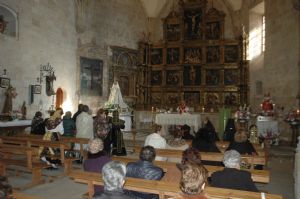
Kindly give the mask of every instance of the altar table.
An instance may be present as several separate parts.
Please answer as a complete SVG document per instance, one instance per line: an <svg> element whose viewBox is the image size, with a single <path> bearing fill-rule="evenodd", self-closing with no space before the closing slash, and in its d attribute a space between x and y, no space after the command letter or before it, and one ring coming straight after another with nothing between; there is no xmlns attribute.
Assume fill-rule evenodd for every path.
<svg viewBox="0 0 300 199"><path fill-rule="evenodd" d="M0 122L0 133L4 133L11 134L11 133L13 134L22 133L25 129L26 128L31 126L31 120L12 120L14 121Z"/></svg>
<svg viewBox="0 0 300 199"><path fill-rule="evenodd" d="M200 114L193 114L187 113L179 114L175 114L159 113L161 114L156 114L155 121L156 124L165 125L183 125L185 124L189 126L194 127L194 130L197 131L201 126L201 118Z"/></svg>

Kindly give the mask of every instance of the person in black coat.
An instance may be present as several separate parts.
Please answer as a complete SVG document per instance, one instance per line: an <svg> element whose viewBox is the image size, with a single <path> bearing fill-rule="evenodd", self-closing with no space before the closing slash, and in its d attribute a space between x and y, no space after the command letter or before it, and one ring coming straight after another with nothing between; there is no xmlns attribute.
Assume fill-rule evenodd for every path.
<svg viewBox="0 0 300 199"><path fill-rule="evenodd" d="M183 132L182 139L187 140L193 140L194 138L194 136L190 134L191 127L185 124L185 126L184 124L181 128L182 134Z"/></svg>
<svg viewBox="0 0 300 199"><path fill-rule="evenodd" d="M258 190L255 185L251 177L251 173L247 172L249 171L240 170L240 165L241 157L239 153L237 151L233 150L229 150L224 153L224 155L223 162L225 166L224 170L215 172L211 175L211 186L216 187L222 188L235 189L249 191L258 192Z"/></svg>
<svg viewBox="0 0 300 199"><path fill-rule="evenodd" d="M230 118L231 119L228 119L225 129L223 136L223 140L226 141L230 141L228 142L234 141L234 136L236 132L235 122L234 119Z"/></svg>
<svg viewBox="0 0 300 199"><path fill-rule="evenodd" d="M243 130L241 131L236 133L234 137L234 141L230 142L229 146L228 146L227 150L235 150L239 152L240 154L245 155L243 154L250 155L257 155L257 153L251 142L249 142L246 132Z"/></svg>
<svg viewBox="0 0 300 199"><path fill-rule="evenodd" d="M210 118L206 118L204 122L204 126L203 128L208 135L206 136L208 136L210 140L218 141L219 139L217 132L216 133L215 128L212 123L209 119Z"/></svg>
<svg viewBox="0 0 300 199"><path fill-rule="evenodd" d="M155 149L151 146L144 146L141 150L139 155L140 159L138 162L132 162L127 164L127 172L126 176L129 177L139 178L143 179L152 180L159 180L163 177L164 173L162 168L156 166L152 163L155 158L156 154ZM128 194L133 196L136 198L150 199L154 199L159 198L158 195L153 194L149 194L132 191L128 191Z"/></svg>

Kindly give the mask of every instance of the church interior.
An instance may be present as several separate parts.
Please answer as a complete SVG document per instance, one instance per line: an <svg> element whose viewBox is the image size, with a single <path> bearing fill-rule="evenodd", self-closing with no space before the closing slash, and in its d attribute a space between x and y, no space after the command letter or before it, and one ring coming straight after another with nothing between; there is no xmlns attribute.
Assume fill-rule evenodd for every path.
<svg viewBox="0 0 300 199"><path fill-rule="evenodd" d="M152 133L154 124L162 125L163 136L168 140L178 126L188 125L192 135L196 136L198 130L204 127L208 121L212 124L220 143L226 139L227 126L230 120L234 121L237 129L244 129L254 147L262 147L257 152L261 150L266 163L263 170L269 173L267 183L260 177L256 184L259 191L268 194L250 195L236 192L241 196L226 195L211 198L277 198L300 199L300 147L298 143L300 114L300 0L108 0L0 0L0 140L0 150L1 158L5 157L4 142L20 144L21 138L12 139L20 132L30 134L30 125L37 112L42 112L44 119L60 107L65 112L76 113L80 104L88 105L90 114L95 117L101 108L110 110L119 109L120 118L126 122L122 133L128 156L133 156L136 145L143 146L147 136ZM64 160L64 166L57 171L41 169L42 177L47 178L45 183L24 189L14 189L16 198L82 198L87 191L87 183L79 183L73 180L67 175L63 175L68 161ZM21 174L25 179L20 179L15 169L9 169L4 160L0 160L0 172L8 175L9 182L14 188L31 178L35 174ZM82 168L81 164L74 163L73 167ZM208 195L214 192L207 189Z"/></svg>

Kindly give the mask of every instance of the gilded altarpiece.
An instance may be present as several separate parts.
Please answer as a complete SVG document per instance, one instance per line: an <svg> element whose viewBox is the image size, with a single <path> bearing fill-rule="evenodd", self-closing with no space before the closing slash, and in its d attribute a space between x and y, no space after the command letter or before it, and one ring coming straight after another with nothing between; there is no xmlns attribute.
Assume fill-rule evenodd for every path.
<svg viewBox="0 0 300 199"><path fill-rule="evenodd" d="M171 11L169 15L163 20L163 31L164 29L163 41L152 44L145 44L140 50L148 53L142 61L149 68L147 88L149 100L143 104L145 108L156 107L167 109L171 108L175 109L181 100L185 100L189 106L194 108L195 111L211 111L216 112L221 107L228 107L235 109L241 104L247 104L249 88L248 83L248 63L242 59L243 51L243 39L224 39L225 14L213 7L208 8L206 0L189 0L185 1L179 0L179 11Z"/></svg>

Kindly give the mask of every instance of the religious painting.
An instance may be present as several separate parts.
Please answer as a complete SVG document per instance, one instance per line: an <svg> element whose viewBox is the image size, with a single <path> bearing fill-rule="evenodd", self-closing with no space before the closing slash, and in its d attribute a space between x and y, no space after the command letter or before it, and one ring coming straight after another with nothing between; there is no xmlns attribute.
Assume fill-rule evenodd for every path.
<svg viewBox="0 0 300 199"><path fill-rule="evenodd" d="M228 86L229 85L235 85L239 84L239 71L236 69L227 69L225 70L224 71L224 85Z"/></svg>
<svg viewBox="0 0 300 199"><path fill-rule="evenodd" d="M200 92L184 92L184 101L186 102L187 106L192 107L198 107L196 106L200 105Z"/></svg>
<svg viewBox="0 0 300 199"><path fill-rule="evenodd" d="M34 85L34 94L41 94L42 86L40 85Z"/></svg>
<svg viewBox="0 0 300 199"><path fill-rule="evenodd" d="M220 61L220 50L219 46L208 46L206 49L206 62L209 63L219 63Z"/></svg>
<svg viewBox="0 0 300 199"><path fill-rule="evenodd" d="M224 104L227 106L235 106L239 104L239 97L238 93L234 92L225 92L224 95Z"/></svg>
<svg viewBox="0 0 300 199"><path fill-rule="evenodd" d="M155 48L157 49L152 49L151 52L151 65L159 65L163 63L163 52L161 48Z"/></svg>
<svg viewBox="0 0 300 199"><path fill-rule="evenodd" d="M161 93L152 93L151 96L151 103L153 104L157 104L155 105L161 104L162 98L161 99L162 95Z"/></svg>
<svg viewBox="0 0 300 199"><path fill-rule="evenodd" d="M215 86L219 85L220 81L220 71L215 69L209 69L207 70L206 71L206 76L205 74L206 80L206 82L205 80L207 86Z"/></svg>
<svg viewBox="0 0 300 199"><path fill-rule="evenodd" d="M234 63L239 61L239 49L237 45L227 45L229 46L225 46L224 53L224 59L225 63Z"/></svg>
<svg viewBox="0 0 300 199"><path fill-rule="evenodd" d="M0 77L0 87L3 88L8 88L10 85L10 79L8 78Z"/></svg>
<svg viewBox="0 0 300 199"><path fill-rule="evenodd" d="M167 51L167 64L178 64L179 62L180 55L180 51L179 48L168 48Z"/></svg>
<svg viewBox="0 0 300 199"><path fill-rule="evenodd" d="M80 57L80 87L81 95L96 96L100 96L102 95L102 91L103 65L103 60L84 58L85 57Z"/></svg>
<svg viewBox="0 0 300 199"><path fill-rule="evenodd" d="M216 40L221 39L221 35L220 22L210 22L206 23L206 39L212 40Z"/></svg>
<svg viewBox="0 0 300 199"><path fill-rule="evenodd" d="M220 104L220 98L219 93L213 92L207 92L206 94L205 92L204 101L205 99L205 104L210 107L215 106Z"/></svg>
<svg viewBox="0 0 300 199"><path fill-rule="evenodd" d="M3 34L8 36L17 37L18 27L18 22L17 13L15 12L11 9L3 5L0 5L0 34Z"/></svg>
<svg viewBox="0 0 300 199"><path fill-rule="evenodd" d="M185 49L184 50L184 63L201 63L202 59L202 53L201 48L187 48Z"/></svg>
<svg viewBox="0 0 300 199"><path fill-rule="evenodd" d="M202 17L202 11L201 9L197 9L195 10L185 10L184 15L184 31L185 39L191 40L196 39L201 39L202 35L201 25Z"/></svg>
<svg viewBox="0 0 300 199"><path fill-rule="evenodd" d="M180 40L180 25L178 24L167 24L166 27L166 40L169 41L176 41Z"/></svg>
<svg viewBox="0 0 300 199"><path fill-rule="evenodd" d="M174 86L179 85L180 81L180 72L177 70L167 70L166 73L166 83L167 85L171 85Z"/></svg>
<svg viewBox="0 0 300 199"><path fill-rule="evenodd" d="M184 86L196 86L201 85L201 66L199 65L187 65L189 66L184 66L183 77L183 82Z"/></svg>
<svg viewBox="0 0 300 199"><path fill-rule="evenodd" d="M169 106L178 106L178 105L180 101L180 95L177 93L167 93L166 96L166 101Z"/></svg>
<svg viewBox="0 0 300 199"><path fill-rule="evenodd" d="M151 85L153 86L157 86L162 84L162 71L151 71Z"/></svg>

